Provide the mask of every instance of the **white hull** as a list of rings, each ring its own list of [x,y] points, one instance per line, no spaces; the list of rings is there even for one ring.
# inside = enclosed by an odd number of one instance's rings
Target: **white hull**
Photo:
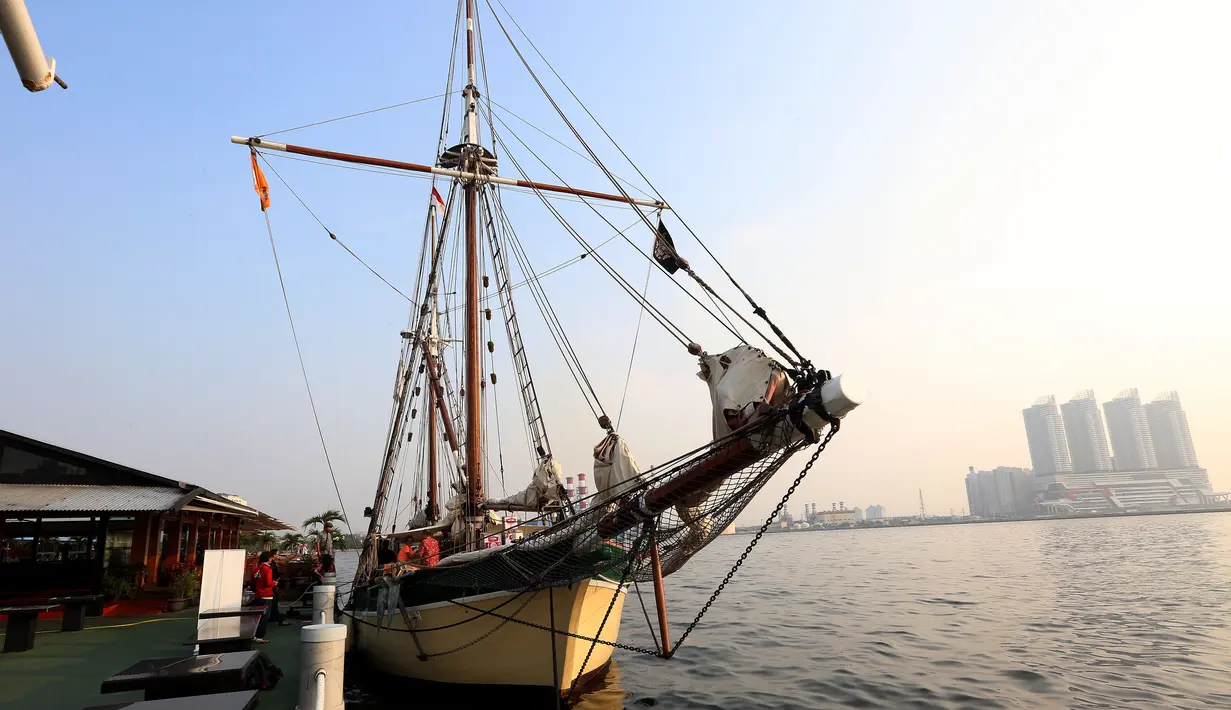
[[[477,612],[448,601],[406,608],[416,629],[430,629],[466,622],[450,628],[407,633],[403,616],[396,610],[384,628],[376,629],[376,612],[356,612],[361,624],[347,616],[349,651],[372,668],[386,674],[429,681],[460,684],[559,687],[566,692],[578,676],[593,673],[609,662],[613,648],[603,643],[595,644],[589,659],[581,668],[592,642],[561,635],[555,635],[556,678],[552,678],[553,658],[549,631]],[[539,590],[518,596],[508,591],[457,599],[469,606],[550,628],[554,601],[555,629],[594,638],[614,594],[617,598],[598,638],[614,642],[618,635],[626,591],[606,580],[590,579],[571,586]],[[419,646],[429,659],[421,661]]]

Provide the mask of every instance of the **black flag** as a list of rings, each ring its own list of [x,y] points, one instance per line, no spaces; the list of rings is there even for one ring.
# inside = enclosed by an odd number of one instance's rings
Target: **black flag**
[[[673,241],[660,216],[658,220],[656,237],[653,249],[653,257],[668,273],[673,274],[680,268],[687,265],[675,252]]]

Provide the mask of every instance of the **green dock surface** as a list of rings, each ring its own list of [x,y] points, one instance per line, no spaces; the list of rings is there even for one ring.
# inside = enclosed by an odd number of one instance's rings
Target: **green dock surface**
[[[182,612],[136,617],[89,617],[85,630],[62,634],[59,619],[41,620],[34,648],[27,652],[0,654],[0,708],[18,710],[70,710],[142,700],[140,692],[101,694],[99,688],[105,679],[141,660],[191,655],[193,647],[184,645],[195,630],[196,608]],[[261,693],[259,706],[263,709],[290,709],[296,707],[299,676],[299,636],[301,625],[296,621],[290,626],[269,625],[268,633],[271,643],[253,647],[265,652],[286,674],[275,689]]]

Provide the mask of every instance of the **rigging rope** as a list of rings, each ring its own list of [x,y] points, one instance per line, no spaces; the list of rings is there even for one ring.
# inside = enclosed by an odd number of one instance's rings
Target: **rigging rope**
[[[658,323],[679,342],[687,348],[695,343],[659,309],[647,301],[641,300],[635,288],[606,261],[555,208],[536,187],[535,191],[546,208],[565,229],[584,249],[593,254],[596,262],[636,302],[643,304]],[[505,148],[505,152],[521,175],[525,177],[526,173],[515,158],[508,150],[502,138],[497,134],[496,139]]]
[[[492,6],[490,0],[487,0],[487,4],[493,15],[496,19],[510,45],[521,61],[524,67],[534,80],[540,90],[550,103],[566,126],[571,130],[575,137],[591,156],[594,160],[596,164],[604,173],[623,197],[627,200],[631,200],[631,198],[620,184],[618,179],[614,175],[601,161],[593,150],[568,118],[534,71],[530,66],[527,60],[513,41],[510,35]],[[771,347],[788,362],[795,366],[800,364],[773,341],[760,332],[756,327],[741,314],[733,308],[702,279],[682,258],[671,244],[663,242],[663,246],[670,250],[683,269],[703,290],[707,291],[720,301],[756,333],[766,340]],[[640,212],[639,213],[652,233],[657,234],[657,231],[647,218],[644,213]],[[710,312],[697,298],[672,279],[673,283],[677,283],[684,292],[689,294],[705,311]],[[775,325],[773,329],[791,348],[794,352],[794,347],[789,345],[789,341],[785,341],[785,335],[784,337]],[[731,330],[723,321],[715,316],[719,323]],[[515,19],[509,14],[510,19],[516,24]],[[738,339],[740,336],[732,330],[732,332]],[[505,9],[506,14],[508,14],[507,8],[502,5],[500,6]],[[634,248],[641,251],[634,243]],[[803,360],[796,351],[796,356]],[[523,36],[526,36],[524,30],[522,30]],[[507,128],[507,124],[502,124]],[[527,35],[527,41],[530,41]],[[663,267],[659,265],[660,269]]]
[[[724,316],[720,315],[722,310],[717,314],[712,311],[682,284],[675,280],[669,277],[672,275],[655,259],[629,238],[622,234],[623,237],[628,244],[644,258],[649,262],[652,268],[655,266],[667,276],[670,282],[678,288],[691,299],[705,312],[711,317],[720,325],[725,328],[741,342],[746,342],[740,333],[734,329],[733,325],[728,325],[730,319],[724,320]],[[568,185],[567,181],[561,176],[521,139],[519,135],[515,132],[501,119],[497,116],[495,120],[500,122],[501,124],[525,149],[558,180],[567,187]],[[703,293],[707,291],[712,294],[713,292],[704,281],[691,270],[682,259],[675,254],[676,257],[684,267],[687,273],[703,287]],[[607,224],[614,229],[615,227],[606,216],[599,212],[591,201],[582,198],[582,202],[588,206],[601,219]],[[652,231],[657,235],[657,231],[649,222],[644,212],[638,211],[639,219],[644,223],[650,226]],[[513,161],[514,165],[523,176],[528,179],[525,172],[515,158],[510,153],[509,157]],[[794,363],[790,356],[778,349],[779,353],[790,362]],[[617,185],[617,189],[620,189],[621,193],[626,199],[632,199]],[[773,343],[767,337],[766,340],[769,344],[777,349]],[[640,299],[639,303],[649,303],[644,299]],[[503,139],[497,138],[503,146]],[[605,170],[605,167],[598,163],[599,166]],[[563,217],[557,216],[558,221]],[[575,133],[581,141],[580,135]],[[506,147],[506,155],[509,152]],[[756,331],[754,325],[752,330]],[[695,341],[690,340],[689,344]],[[737,311],[735,315],[739,316]],[[637,300],[634,295],[634,300]],[[548,97],[550,101],[550,95]],[[734,309],[731,309],[734,313]]]
[[[404,299],[413,303],[413,300],[390,282],[341,241],[323,222],[280,174],[260,151],[253,151],[260,156],[265,164],[269,167],[288,190],[321,227],[325,230],[329,237],[369,271]]]
[[[345,505],[342,499],[336,476],[327,447],[313,395],[294,321],[285,284],[278,257],[271,223],[268,211],[262,210],[265,221],[277,274],[291,331],[299,362],[320,442],[335,491],[344,516],[343,521],[347,527],[348,533],[353,535]]]
[[[618,431],[622,420],[622,416],[624,409],[638,342],[640,329],[645,308],[639,309],[630,356],[629,363],[627,371],[616,426]],[[641,297],[645,298],[648,291],[649,280],[652,273],[652,267],[648,264],[646,278]]]
[[[567,334],[536,276],[531,263],[512,225],[497,198],[496,202],[497,208],[495,214],[499,218],[511,245],[515,257],[524,274],[534,282],[530,290],[551,334],[575,381],[582,390],[584,397],[588,391],[587,403],[595,417],[601,421],[606,420],[606,413],[596,392],[581,364],[580,359],[572,345]],[[484,190],[484,204],[490,217],[492,207]]]
[[[406,106],[448,96],[450,92],[417,99],[337,117],[257,135],[256,137],[261,138],[299,130],[326,124]]]

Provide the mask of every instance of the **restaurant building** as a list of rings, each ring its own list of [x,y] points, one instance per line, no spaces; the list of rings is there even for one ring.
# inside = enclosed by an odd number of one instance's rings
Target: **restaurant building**
[[[0,429],[0,599],[78,592],[100,593],[106,577],[125,580],[139,590],[166,587],[173,572],[185,565],[200,565],[205,550],[238,548],[241,533],[268,530],[288,530],[293,528],[244,503],[242,498],[215,493],[195,484],[170,479],[9,432]]]

